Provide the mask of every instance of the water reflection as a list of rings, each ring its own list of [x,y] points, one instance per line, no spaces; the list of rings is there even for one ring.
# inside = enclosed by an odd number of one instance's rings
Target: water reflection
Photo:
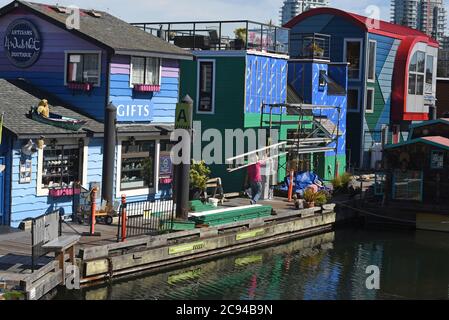
[[[306,299],[400,299],[404,298],[421,299],[447,299],[449,279],[449,234],[430,232],[417,232],[360,230],[349,228],[312,237],[293,241],[289,243],[224,258],[157,274],[150,274],[136,278],[115,281],[110,284],[81,290],[76,292],[62,291],[58,293],[56,299],[80,299],[95,300],[118,299],[230,299],[252,300],[263,299]],[[365,272],[368,265],[376,265],[381,269],[380,290],[368,290],[364,284],[368,276]]]

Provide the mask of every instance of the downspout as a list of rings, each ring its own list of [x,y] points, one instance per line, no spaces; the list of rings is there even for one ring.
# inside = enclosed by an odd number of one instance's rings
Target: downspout
[[[107,206],[109,209],[113,202],[113,194],[114,172],[116,137],[116,109],[110,101],[110,77],[111,67],[112,51],[108,49],[106,59],[106,83],[105,102],[104,125],[103,152],[103,161],[102,184],[102,199],[107,202]]]

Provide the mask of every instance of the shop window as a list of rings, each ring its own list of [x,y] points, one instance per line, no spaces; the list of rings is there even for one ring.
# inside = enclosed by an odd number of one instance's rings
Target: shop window
[[[416,51],[412,57],[409,68],[409,78],[408,93],[412,95],[423,95],[424,93],[425,66],[425,53],[421,51]]]
[[[374,105],[375,89],[373,88],[367,88],[366,99],[366,109],[365,109],[367,113],[373,113],[374,111]]]
[[[369,43],[369,49],[368,68],[368,80],[369,82],[373,82],[375,81],[376,61],[376,41],[372,40],[370,40]]]
[[[157,58],[133,57],[131,59],[131,86],[140,84],[147,85],[160,85],[161,69],[161,59]]]
[[[76,182],[81,182],[82,170],[81,152],[79,146],[62,145],[60,146],[47,146],[43,151],[42,175],[41,178],[41,188],[46,189],[59,189],[72,188]]]
[[[345,40],[345,56],[346,60],[349,64],[348,71],[348,78],[351,80],[360,80],[361,68],[362,45],[362,41],[357,39],[358,40]]]
[[[444,165],[444,153],[443,151],[439,151],[433,150],[431,153],[431,169],[443,169]]]
[[[67,53],[67,62],[66,83],[90,83],[94,85],[100,85],[101,63],[101,57],[100,53]]]
[[[357,89],[348,89],[347,94],[347,105],[348,111],[358,111],[359,109],[359,90]]]
[[[132,138],[128,141],[124,141],[122,144],[121,157],[121,167],[120,188],[122,191],[139,189],[149,189],[154,188],[155,166],[155,157],[156,145],[155,141],[137,141]]]
[[[199,82],[198,105],[197,112],[202,113],[213,113],[214,111],[214,76],[214,62],[210,61],[199,61]]]

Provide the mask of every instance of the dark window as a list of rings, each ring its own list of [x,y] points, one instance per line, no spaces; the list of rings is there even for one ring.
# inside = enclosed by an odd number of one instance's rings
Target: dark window
[[[374,111],[374,88],[368,88],[367,91],[367,98],[366,107],[366,111],[370,112]]]
[[[355,89],[348,89],[347,96],[347,106],[348,110],[357,111],[359,108],[359,90]]]
[[[346,44],[346,60],[349,64],[348,71],[348,75],[349,79],[359,79],[360,77],[361,61],[361,42],[359,41],[347,41]]]
[[[71,53],[67,55],[67,77],[66,79],[67,83],[73,82],[88,83],[92,83],[98,85],[100,81],[100,55],[96,53],[91,54],[83,53]]]
[[[319,85],[320,89],[324,89],[325,85],[326,85],[326,81],[325,77],[326,75],[326,71],[324,70],[320,70]]]
[[[369,61],[368,70],[368,80],[375,80],[375,68],[376,60],[375,62],[376,56],[376,42],[374,41],[370,41],[369,44],[369,58],[368,63]]]
[[[213,105],[214,103],[213,98],[214,82],[213,84],[214,74],[214,66],[213,62],[200,62],[200,67],[199,65],[200,70],[199,97],[199,101],[198,112],[213,112]]]

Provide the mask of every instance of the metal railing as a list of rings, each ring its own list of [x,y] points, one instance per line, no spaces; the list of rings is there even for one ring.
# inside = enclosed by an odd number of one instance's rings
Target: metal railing
[[[290,46],[293,53],[291,54],[292,58],[309,59],[330,60],[330,48],[331,36],[326,34],[312,33],[292,33],[290,36]]]
[[[252,50],[275,53],[288,54],[289,50],[289,29],[284,28],[268,24],[245,20],[231,20],[229,21],[205,21],[183,22],[155,22],[133,23],[133,25],[162,39],[182,48],[193,50]]]
[[[125,241],[128,238],[146,235],[156,235],[172,231],[175,211],[175,207],[173,199],[130,202],[126,202],[126,197],[122,197],[122,203],[120,207],[117,235],[117,242]]]

